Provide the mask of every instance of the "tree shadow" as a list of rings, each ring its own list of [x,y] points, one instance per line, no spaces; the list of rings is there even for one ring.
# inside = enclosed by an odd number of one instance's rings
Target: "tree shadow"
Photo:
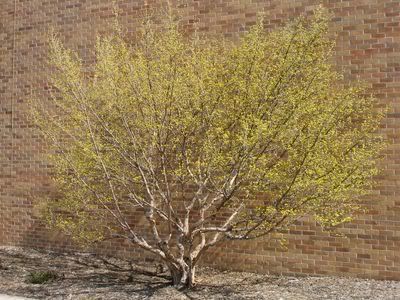
[[[140,268],[129,262],[119,259],[113,259],[115,262],[108,260],[112,258],[101,257],[94,255],[59,253],[31,249],[15,250],[0,249],[0,259],[4,268],[0,273],[0,282],[3,276],[19,284],[4,287],[0,286],[1,291],[6,293],[41,298],[50,296],[64,298],[70,295],[95,294],[100,293],[129,295],[134,293],[141,297],[150,297],[159,290],[171,286],[171,282],[169,278],[168,274],[157,274],[157,272]],[[31,284],[25,280],[30,272],[37,271],[47,271],[49,270],[55,272],[59,276],[56,280],[40,285]]]

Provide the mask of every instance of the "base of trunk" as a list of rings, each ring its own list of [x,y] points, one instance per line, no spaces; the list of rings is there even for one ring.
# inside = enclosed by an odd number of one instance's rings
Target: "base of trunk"
[[[179,269],[171,270],[170,268],[171,279],[172,277],[172,283],[175,287],[180,288],[190,288],[194,287],[195,268],[191,268],[191,269],[187,271],[185,270]]]

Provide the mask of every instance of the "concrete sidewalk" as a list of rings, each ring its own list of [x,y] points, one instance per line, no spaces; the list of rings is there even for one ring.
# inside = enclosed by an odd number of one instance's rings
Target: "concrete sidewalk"
[[[0,294],[0,300],[35,300],[32,298],[27,298],[23,297],[13,296],[2,294]]]

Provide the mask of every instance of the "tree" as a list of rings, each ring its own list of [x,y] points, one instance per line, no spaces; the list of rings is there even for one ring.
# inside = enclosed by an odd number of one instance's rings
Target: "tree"
[[[330,227],[349,220],[359,206],[359,198],[370,190],[381,142],[376,133],[382,114],[374,108],[374,99],[366,96],[363,88],[346,84],[331,64],[333,43],[328,36],[328,18],[324,12],[318,10],[312,18],[301,18],[283,28],[270,32],[264,31],[262,19],[236,42],[221,38],[208,38],[195,33],[188,37],[180,31],[177,23],[170,19],[160,28],[147,20],[133,43],[124,40],[120,30],[113,35],[97,38],[95,62],[85,65],[74,52],[65,48],[54,34],[50,40],[50,63],[57,70],[48,77],[55,89],[50,101],[33,101],[35,121],[49,144],[49,158],[54,166],[54,178],[60,194],[46,201],[47,220],[52,224],[82,241],[92,242],[107,238],[121,238],[159,257],[169,268],[174,285],[193,286],[197,262],[208,248],[224,240],[248,240],[264,236],[288,226],[303,216],[313,216],[323,227]],[[144,225],[136,224],[140,216],[145,220]]]

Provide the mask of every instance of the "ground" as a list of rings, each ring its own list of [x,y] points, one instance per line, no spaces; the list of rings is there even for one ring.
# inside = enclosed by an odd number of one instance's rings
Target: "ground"
[[[119,299],[258,299],[272,299],[292,300],[315,299],[382,299],[389,300],[400,299],[400,282],[367,280],[336,277],[298,277],[276,276],[234,272],[221,272],[208,268],[200,268],[198,274],[198,286],[191,291],[180,291],[170,286],[167,274],[155,269],[161,269],[154,265],[137,265],[123,260],[107,257],[101,257],[90,254],[78,253],[74,254],[47,252],[11,247],[0,247],[0,294],[16,295],[39,299]],[[35,284],[29,283],[29,274],[36,271],[53,271],[57,278],[43,284]]]

